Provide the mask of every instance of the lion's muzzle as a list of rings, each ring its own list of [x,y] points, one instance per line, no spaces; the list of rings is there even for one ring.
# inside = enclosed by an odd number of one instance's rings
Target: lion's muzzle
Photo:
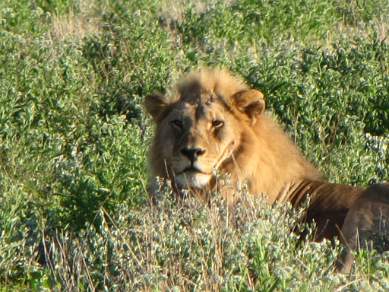
[[[206,151],[205,149],[196,147],[198,148],[185,148],[181,149],[181,154],[183,155],[190,160],[192,164],[197,160],[199,156],[203,155]]]

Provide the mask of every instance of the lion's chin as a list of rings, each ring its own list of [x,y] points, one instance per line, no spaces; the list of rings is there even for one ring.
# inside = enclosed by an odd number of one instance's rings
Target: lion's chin
[[[177,185],[183,188],[192,188],[201,189],[208,185],[211,179],[211,175],[197,172],[185,172],[175,177],[175,182],[176,180]]]

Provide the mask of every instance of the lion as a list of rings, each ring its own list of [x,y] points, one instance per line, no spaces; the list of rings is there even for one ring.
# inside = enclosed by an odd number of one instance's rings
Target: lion
[[[154,178],[158,177],[170,181],[175,192],[188,191],[205,199],[210,192],[217,189],[231,205],[239,199],[239,191],[243,185],[247,186],[250,194],[264,196],[270,205],[276,202],[289,202],[296,208],[309,198],[306,221],[315,221],[317,228],[316,240],[339,237],[347,247],[345,253],[338,263],[338,271],[349,272],[353,263],[352,252],[358,248],[358,240],[367,238],[367,234],[384,229],[389,231],[389,184],[376,185],[365,188],[329,183],[322,175],[303,155],[278,124],[265,109],[264,95],[258,90],[249,88],[244,81],[226,70],[205,68],[190,73],[179,82],[167,96],[157,93],[145,97],[145,108],[156,124],[155,134],[150,150],[150,175],[149,192],[153,194],[157,187]],[[229,183],[223,183],[217,179],[222,174],[227,175]]]

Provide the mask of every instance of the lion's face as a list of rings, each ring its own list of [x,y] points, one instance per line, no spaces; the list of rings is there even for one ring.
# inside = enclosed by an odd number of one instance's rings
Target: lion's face
[[[240,128],[236,119],[225,107],[220,100],[211,93],[205,92],[200,95],[184,98],[175,105],[162,122],[160,129],[164,134],[164,140],[165,148],[163,152],[166,163],[171,169],[175,177],[176,183],[183,187],[201,188],[208,184],[213,174],[225,160],[229,158],[236,147],[240,138]]]
[[[185,85],[179,92],[179,96],[172,101],[160,95],[149,96],[146,100],[146,108],[153,116],[157,124],[154,148],[157,147],[159,157],[169,175],[174,177],[175,183],[182,188],[188,188],[201,189],[208,185],[218,169],[228,161],[233,160],[233,153],[237,151],[241,142],[242,134],[255,119],[255,115],[261,113],[264,106],[261,92],[253,90],[237,90],[220,92],[214,87],[206,87],[197,81]]]

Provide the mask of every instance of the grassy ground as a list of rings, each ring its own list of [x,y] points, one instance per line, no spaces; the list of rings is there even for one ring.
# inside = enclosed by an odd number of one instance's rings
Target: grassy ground
[[[334,290],[387,290],[389,286],[389,258],[369,251],[357,254],[357,263],[351,275],[336,275],[332,267],[340,248],[327,243],[299,242],[289,231],[298,222],[299,214],[284,206],[268,207],[259,200],[248,199],[237,210],[228,210],[216,194],[210,208],[192,200],[176,202],[168,196],[156,206],[150,206],[145,192],[147,147],[152,133],[152,127],[141,106],[144,96],[155,90],[163,90],[184,72],[200,66],[224,66],[243,76],[248,83],[264,92],[269,107],[303,151],[328,177],[330,181],[361,185],[388,180],[389,90],[389,3],[385,0],[364,1],[344,0],[316,1],[312,0],[172,1],[43,0],[31,1],[3,0],[0,4],[0,285],[2,291],[17,289],[92,290],[168,289],[283,290],[311,291]]]

